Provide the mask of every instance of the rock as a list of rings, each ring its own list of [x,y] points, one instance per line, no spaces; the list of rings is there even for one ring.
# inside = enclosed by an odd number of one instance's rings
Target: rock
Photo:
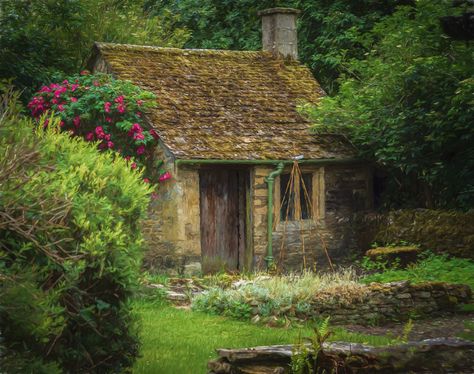
[[[202,270],[201,263],[199,262],[192,262],[185,265],[184,264],[184,268],[183,275],[187,277],[196,276],[198,276],[202,274]]]
[[[408,299],[412,298],[412,297],[410,293],[402,293],[395,296],[398,299]]]
[[[459,373],[472,374],[474,370],[474,342],[451,338],[440,338],[383,347],[374,347],[366,345],[341,342],[325,343],[317,358],[318,367],[316,373],[329,372],[336,372],[341,374],[356,373],[360,374],[393,373]],[[291,359],[293,346],[289,345],[269,346],[242,349],[222,349],[217,351],[219,358],[210,362],[208,366],[213,374],[250,373],[288,373],[288,369]]]
[[[189,297],[185,294],[172,291],[166,291],[166,298],[171,301],[176,302],[187,302],[189,301]]]

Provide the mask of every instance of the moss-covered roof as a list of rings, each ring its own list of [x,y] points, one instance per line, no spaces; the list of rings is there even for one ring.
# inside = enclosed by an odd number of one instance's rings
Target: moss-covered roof
[[[324,93],[308,69],[298,63],[276,59],[268,52],[201,50],[194,50],[97,43],[92,63],[96,70],[109,71],[119,78],[129,80],[145,89],[152,91],[157,95],[158,107],[149,114],[150,120],[161,136],[164,143],[178,159],[288,159],[302,154],[306,159],[354,157],[354,149],[341,137],[310,134],[309,122],[298,114],[296,108],[300,102],[316,103]]]

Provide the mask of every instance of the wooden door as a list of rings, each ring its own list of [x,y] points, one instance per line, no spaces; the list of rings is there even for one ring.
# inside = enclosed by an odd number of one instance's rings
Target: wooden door
[[[246,189],[248,177],[248,172],[243,170],[224,168],[207,168],[200,171],[200,211],[202,268],[204,273],[223,271],[235,271],[241,268],[246,245],[245,235],[246,215]]]

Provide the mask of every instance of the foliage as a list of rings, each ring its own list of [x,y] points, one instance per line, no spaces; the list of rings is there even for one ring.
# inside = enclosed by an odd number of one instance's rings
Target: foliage
[[[207,373],[206,366],[207,362],[214,357],[216,348],[238,348],[267,345],[284,344],[297,340],[298,336],[310,336],[312,332],[312,326],[280,328],[267,328],[249,323],[183,309],[178,309],[172,306],[151,304],[137,300],[135,306],[141,317],[143,326],[141,334],[141,339],[143,343],[140,357],[134,367],[134,373],[143,374]],[[342,328],[334,327],[334,335],[330,337],[330,341],[342,341],[369,344],[375,346],[390,344],[392,339],[385,336],[374,336],[348,332]]]
[[[186,44],[187,47],[244,50],[261,50],[261,29],[258,11],[277,6],[297,8],[302,11],[298,25],[299,41],[299,53],[301,61],[309,65],[325,90],[333,94],[337,89],[335,79],[344,68],[343,63],[346,58],[362,58],[366,50],[356,37],[370,30],[376,21],[393,12],[397,5],[411,3],[411,0],[385,0],[381,1],[369,0],[338,0],[334,1],[314,0],[265,0],[257,2],[250,0],[179,0],[147,0],[146,4],[150,11],[160,15],[169,10],[181,16],[175,24],[191,31],[191,37]]]
[[[291,366],[292,373],[297,374],[308,372],[309,373],[319,372],[319,367],[318,363],[321,358],[320,356],[324,356],[323,345],[334,332],[329,329],[329,323],[330,317],[328,317],[321,322],[320,326],[313,327],[313,333],[311,336],[304,339],[309,343],[309,351],[304,344],[298,344],[296,355],[292,355]],[[308,358],[311,354],[312,359]]]
[[[240,285],[230,288],[211,287],[202,294],[195,297],[192,306],[194,310],[204,311],[213,314],[218,314],[241,319],[248,319],[254,314],[272,321],[277,317],[287,318],[304,317],[310,308],[310,303],[318,301],[337,300],[342,303],[349,303],[353,300],[361,297],[365,291],[364,286],[357,283],[354,273],[350,269],[342,272],[323,275],[319,275],[309,272],[299,275],[293,274],[285,276],[271,277],[257,277],[252,280],[244,281]]]
[[[158,142],[159,136],[154,129],[145,130],[147,125],[143,117],[145,112],[149,109],[156,106],[155,95],[141,89],[130,82],[114,79],[111,75],[99,74],[91,75],[85,71],[79,75],[75,75],[67,78],[60,83],[53,83],[48,86],[43,86],[28,104],[31,114],[37,119],[48,123],[49,119],[44,120],[43,115],[49,111],[53,112],[61,119],[60,124],[61,129],[75,136],[79,136],[90,142],[98,142],[97,146],[99,150],[116,150],[129,162],[131,168],[135,169],[139,166],[147,166],[147,176],[144,180],[149,183],[151,179],[163,181],[169,178],[170,174],[161,169],[156,176],[156,171],[162,163],[153,161],[154,149]]]
[[[366,276],[360,280],[365,283],[375,282],[379,282],[383,283],[388,282],[404,280],[409,280],[415,283],[419,283],[427,281],[438,281],[452,283],[466,284],[470,286],[474,289],[474,262],[466,259],[454,258],[449,258],[444,255],[436,255],[428,252],[424,254],[424,258],[417,263],[409,266],[407,269],[389,268],[382,264],[366,259],[365,263],[369,265],[370,269],[382,270],[382,272]]]
[[[438,18],[452,12],[449,1],[439,1],[419,0],[412,6],[401,7],[392,15],[378,22],[371,32],[356,38],[368,52],[364,60],[351,59],[347,63],[348,74],[342,78],[339,94],[334,97],[325,97],[317,107],[304,108],[315,123],[314,131],[344,133],[360,149],[362,157],[376,162],[385,168],[391,177],[390,193],[391,199],[387,204],[393,206],[409,203],[413,206],[467,208],[474,206],[474,126],[474,84],[473,45],[451,40],[442,33]]]
[[[132,315],[129,300],[134,291],[142,248],[140,221],[146,210],[150,188],[141,181],[141,174],[131,170],[123,159],[111,153],[98,153],[95,147],[79,139],[57,131],[60,119],[52,119],[46,131],[39,129],[33,134],[31,120],[21,116],[4,95],[0,102],[0,332],[5,350],[3,368],[7,372],[119,372],[131,367],[138,353],[138,344],[135,319]]]
[[[189,35],[188,31],[174,26],[177,16],[165,10],[157,17],[143,11],[143,1],[129,0],[80,0],[64,1],[42,0],[1,0],[0,5],[0,78],[14,77],[17,88],[25,91],[25,97],[30,97],[32,93],[41,84],[48,81],[55,72],[70,74],[78,71],[86,62],[94,41],[136,44],[147,44],[161,46],[182,46]]]

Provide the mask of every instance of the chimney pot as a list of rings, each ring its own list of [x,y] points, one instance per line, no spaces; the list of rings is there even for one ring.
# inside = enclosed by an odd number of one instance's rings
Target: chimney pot
[[[263,50],[270,51],[276,57],[290,58],[296,60],[298,59],[297,32],[296,22],[298,14],[300,14],[300,10],[289,8],[272,8],[257,12],[262,19],[262,40]]]

